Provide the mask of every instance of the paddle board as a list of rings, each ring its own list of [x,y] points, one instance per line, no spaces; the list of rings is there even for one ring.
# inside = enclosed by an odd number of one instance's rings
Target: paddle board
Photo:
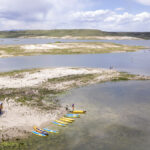
[[[45,137],[46,135],[43,134],[35,131],[32,131],[32,133],[36,135]]]
[[[54,121],[52,123],[57,125],[65,127],[65,125]]]
[[[78,114],[66,114],[65,117],[74,118],[79,118],[81,116]]]
[[[42,129],[44,130],[51,133],[58,133],[58,131],[53,130],[45,128]]]
[[[62,118],[58,119],[60,120],[68,123],[72,123],[73,121]]]
[[[75,111],[70,111],[71,113],[76,114],[82,114],[86,113],[86,111],[80,110],[73,110]]]
[[[63,122],[65,121],[55,120],[55,122],[60,123],[66,125],[69,123]]]
[[[74,121],[76,120],[72,118],[62,117],[62,119],[73,121]]]
[[[36,127],[35,125],[33,128],[36,132],[46,135],[48,135],[48,132],[45,131],[41,129]]]

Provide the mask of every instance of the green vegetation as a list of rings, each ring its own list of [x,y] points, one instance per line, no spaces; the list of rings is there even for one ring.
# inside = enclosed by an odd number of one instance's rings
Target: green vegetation
[[[5,89],[1,89],[0,94],[0,100],[2,100],[6,98],[10,98],[15,99],[16,102],[21,102],[21,103],[26,105],[35,106],[41,109],[57,109],[60,105],[58,99],[55,97],[59,95],[59,94],[63,94],[65,92],[62,90],[50,90],[46,88],[42,88],[38,87],[40,88],[21,88]],[[49,103],[44,103],[47,102]]]
[[[63,43],[61,41],[57,41],[54,43]]]
[[[72,81],[73,83],[70,85],[69,85],[67,89],[69,89],[81,86],[81,85],[85,85],[89,83],[90,81],[94,81],[95,78],[99,76],[99,74],[83,74],[79,75],[70,75],[57,78],[48,79],[48,82],[43,85],[43,86],[47,87],[49,83],[54,84],[66,82]]]
[[[119,76],[112,79],[112,81],[121,81],[135,79],[136,77],[136,75],[130,74],[126,72],[120,72],[120,75]],[[141,80],[143,80],[142,78]]]
[[[11,99],[15,99],[16,102],[20,102],[26,105],[35,106],[41,109],[56,109],[61,106],[60,105],[58,100],[57,97],[58,96],[65,93],[65,91],[61,89],[54,89],[54,90],[46,88],[51,84],[55,84],[67,81],[71,81],[75,80],[77,82],[87,83],[90,80],[94,79],[97,75],[89,74],[85,74],[87,75],[73,75],[57,78],[50,79],[46,82],[44,82],[41,86],[37,87],[25,88],[15,88],[1,89],[0,92],[0,99],[1,101],[6,98],[8,99],[13,98]],[[16,72],[20,73],[24,71],[17,71],[15,72],[7,72],[6,75],[10,74],[13,78],[13,74],[16,78]],[[74,87],[76,87],[79,86],[74,83],[74,84],[70,85],[69,88]],[[20,77],[21,74],[18,74],[17,78]],[[30,73],[36,70],[34,70],[34,69],[30,71]]]
[[[0,77],[5,76],[15,77],[20,78],[18,77],[22,78],[24,76],[20,73],[24,73],[27,72],[31,74],[40,70],[40,68],[36,69],[36,68],[32,69],[28,69],[20,70],[15,70],[7,72],[0,72]]]
[[[139,38],[146,39],[150,39],[150,32],[107,32],[99,30],[89,29],[59,29],[57,30],[32,30],[14,31],[0,31],[0,38],[10,38],[27,37],[35,37],[40,36],[57,37],[70,36],[75,37],[79,36],[83,37],[90,36],[90,37],[95,36],[127,36]]]
[[[57,78],[48,79],[48,82],[53,83],[53,84],[56,83],[68,81],[75,80],[75,81],[80,80],[82,82],[89,81],[87,80],[93,79],[97,76],[99,75],[95,74],[83,74],[81,75],[70,75]]]
[[[16,142],[12,142],[8,141],[9,142],[4,142],[0,143],[0,149],[2,150],[9,149],[13,150],[11,149],[17,150],[18,147],[19,149],[20,145],[16,140]]]
[[[41,84],[41,85],[34,87],[14,88],[9,88],[1,89],[0,92],[0,101],[1,101],[6,98],[7,99],[13,98],[16,102],[20,102],[27,105],[34,106],[35,106],[42,109],[58,109],[56,108],[60,107],[59,100],[56,98],[60,95],[65,93],[69,89],[93,83],[104,82],[96,79],[101,75],[97,74],[80,74],[82,75],[76,74],[78,75],[71,75],[60,77],[49,79]],[[6,76],[8,75],[12,77],[10,78],[23,78],[23,72],[27,72],[32,73],[41,71],[37,69],[36,69],[33,69],[29,70],[21,70],[3,73],[0,74],[0,76]],[[111,78],[109,78],[105,81],[109,80],[114,81],[130,80],[135,79],[143,79],[141,78],[135,78],[138,76],[136,75],[129,74],[125,72],[121,72],[120,74]],[[102,74],[102,76],[106,76],[107,79],[107,73],[105,74]],[[57,88],[58,83],[61,87]]]

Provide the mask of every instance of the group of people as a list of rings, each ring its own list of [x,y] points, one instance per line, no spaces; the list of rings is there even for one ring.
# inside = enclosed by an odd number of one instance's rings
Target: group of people
[[[66,111],[70,111],[69,108],[68,104],[67,106],[66,104]],[[74,111],[74,109],[75,105],[73,103],[72,105],[72,111]]]
[[[2,113],[3,105],[2,101],[1,103],[0,101],[0,115]]]

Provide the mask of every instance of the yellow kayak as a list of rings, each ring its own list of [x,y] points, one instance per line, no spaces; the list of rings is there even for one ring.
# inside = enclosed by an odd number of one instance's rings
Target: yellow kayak
[[[33,129],[37,132],[41,134],[48,135],[48,132],[45,131],[35,126],[33,126]],[[36,134],[35,131],[34,134]]]
[[[73,110],[75,111],[70,111],[70,113],[77,114],[82,114],[86,113],[86,111],[80,110]]]
[[[59,126],[65,127],[67,125],[59,123],[55,121],[52,122],[52,123]]]
[[[64,122],[71,123],[73,122],[73,121],[62,118],[58,119],[62,121]]]
[[[72,118],[63,117],[61,118],[67,120],[72,121],[76,121]]]
[[[55,120],[57,123],[60,123],[66,125],[69,123],[63,122],[65,121]]]

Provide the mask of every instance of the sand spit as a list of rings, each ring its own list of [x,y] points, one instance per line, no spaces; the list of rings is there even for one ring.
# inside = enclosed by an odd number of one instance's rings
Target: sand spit
[[[59,42],[54,43],[42,44],[33,44],[15,45],[0,45],[0,57],[4,57],[23,56],[27,56],[42,55],[46,55],[51,54],[49,55],[71,54],[98,54],[105,53],[124,52],[132,52],[144,49],[146,49],[146,47],[140,46],[133,46],[117,44],[113,43],[101,42],[78,42],[68,43],[64,43],[57,41]]]
[[[112,43],[96,42],[90,42],[88,43],[84,42],[80,43],[61,43],[62,42],[58,43],[42,44],[38,44],[22,45],[20,46],[20,50],[24,51],[24,54],[29,53],[44,53],[46,52],[52,54],[58,54],[62,53],[67,54],[74,54],[83,53],[81,54],[90,53],[106,53],[122,51],[122,52],[133,51],[135,51],[144,48],[144,47],[133,46],[123,45],[116,44]]]
[[[67,68],[63,67],[65,68],[56,68],[46,69],[42,69],[36,72],[32,73],[29,72],[21,73],[18,75],[2,77],[0,77],[0,89],[5,88],[19,88],[36,86],[36,87],[41,85],[42,83],[47,81],[49,79],[55,78],[59,78],[65,76],[74,75],[78,75],[85,74],[83,75],[90,74],[99,74],[100,76],[100,77],[96,79],[101,80],[103,80],[109,77],[110,78],[115,77],[113,76],[118,76],[119,74],[118,72],[114,70],[101,69],[97,69],[79,68]]]
[[[110,69],[90,68],[81,68],[63,67],[61,67],[59,68],[40,69],[33,72],[28,71],[26,72],[17,73],[14,75],[0,76],[0,89],[11,88],[18,88],[33,87],[37,87],[41,86],[49,80],[55,78],[59,78],[78,75],[98,75],[92,80],[87,80],[88,84],[99,82],[107,81],[115,79],[118,77],[123,76],[124,78],[124,73],[123,75],[117,71],[115,70]],[[54,86],[54,83],[49,82],[49,85],[51,89],[60,89],[64,86],[73,84],[73,83],[77,81],[73,79],[72,80],[66,81],[56,82]],[[128,79],[131,80],[138,80],[140,79],[145,80],[149,80],[150,78],[145,76],[136,75],[134,76],[129,76]],[[83,84],[85,83],[80,83],[79,86]],[[59,88],[54,88],[57,87]]]

